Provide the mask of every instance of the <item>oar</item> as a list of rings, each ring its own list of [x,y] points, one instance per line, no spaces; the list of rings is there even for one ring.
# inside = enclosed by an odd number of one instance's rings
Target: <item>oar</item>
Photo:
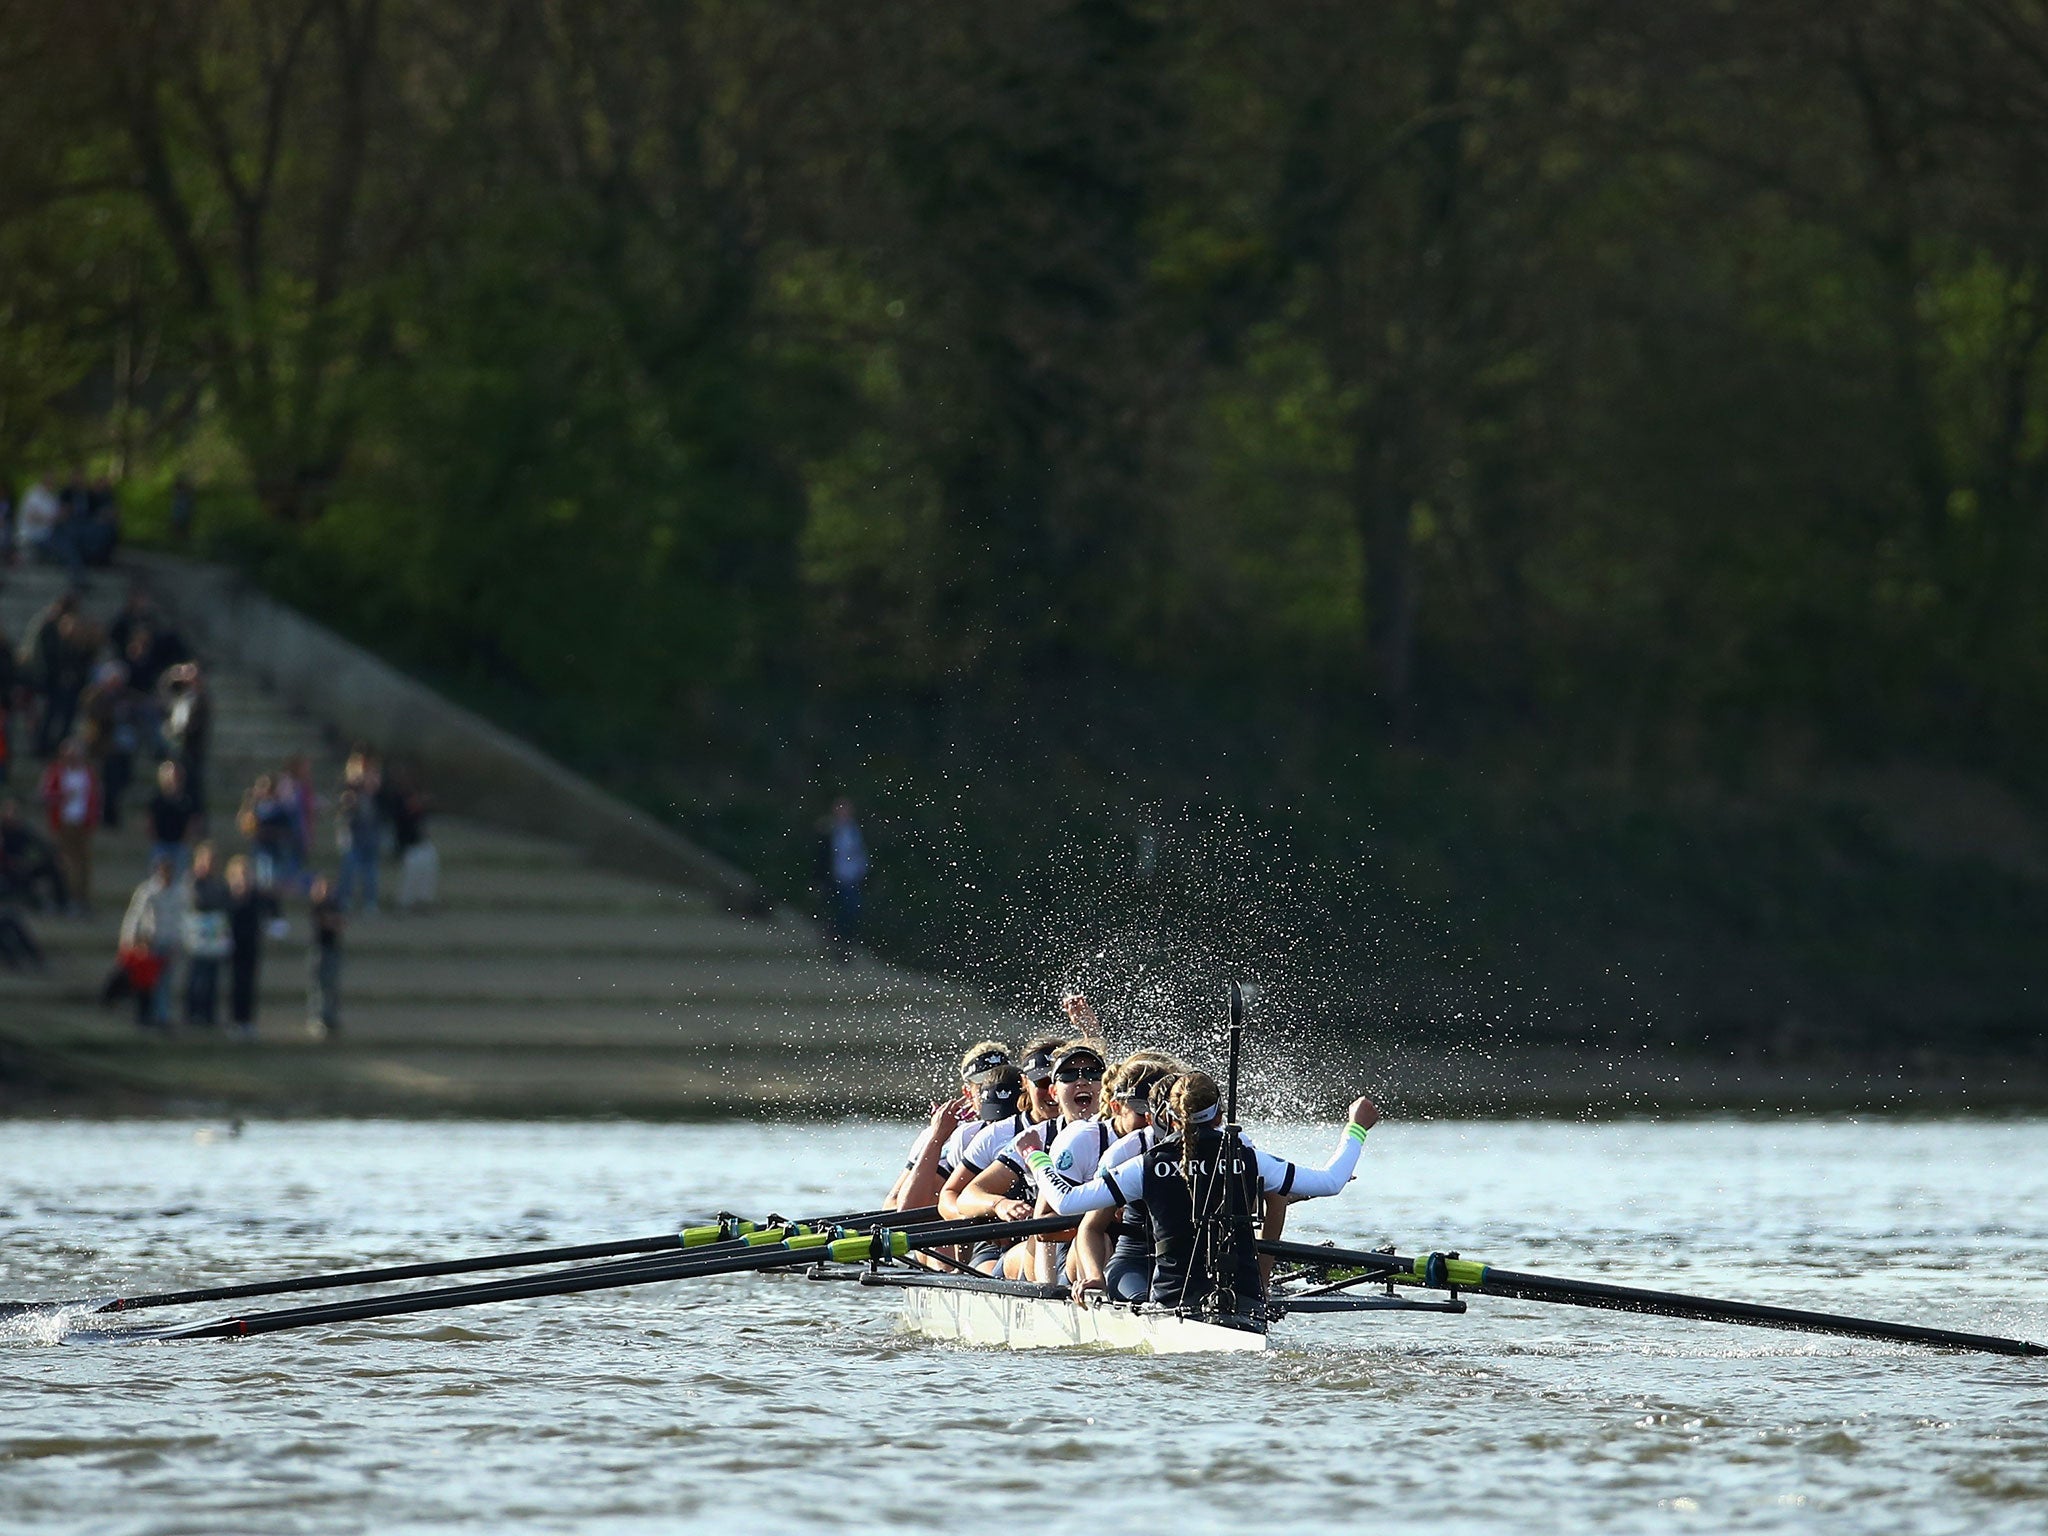
[[[931,1223],[898,1230],[877,1222],[874,1232],[840,1236],[825,1231],[782,1238],[775,1232],[755,1233],[740,1242],[757,1244],[748,1250],[707,1256],[700,1253],[677,1254],[536,1276],[266,1312],[173,1328],[117,1332],[78,1332],[66,1335],[66,1342],[147,1341],[240,1337],[286,1330],[559,1294],[569,1294],[818,1262],[859,1263],[982,1237],[1022,1237],[1071,1226],[1071,1217],[1050,1216],[1006,1223],[982,1219]]]
[[[808,1230],[832,1227],[855,1228],[885,1221],[896,1226],[937,1219],[937,1206],[908,1211],[867,1211],[811,1218],[799,1223],[728,1221],[637,1238],[388,1266],[135,1296],[58,1302],[0,1302],[0,1319],[28,1312],[50,1312],[72,1307],[93,1314],[366,1285],[500,1269],[522,1268],[671,1250],[713,1247],[739,1237],[790,1226]]]
[[[1260,1252],[1322,1268],[1341,1266],[1374,1270],[1394,1283],[1471,1291],[1490,1296],[1795,1331],[1801,1331],[2015,1356],[2048,1356],[2048,1347],[2024,1340],[1741,1301],[1705,1297],[1504,1270],[1491,1265],[1433,1254],[1420,1258],[1283,1241],[1261,1241]]]

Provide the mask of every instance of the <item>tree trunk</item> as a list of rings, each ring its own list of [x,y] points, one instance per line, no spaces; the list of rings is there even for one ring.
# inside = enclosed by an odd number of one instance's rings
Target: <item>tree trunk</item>
[[[1414,544],[1414,498],[1400,431],[1374,412],[1355,426],[1352,477],[1352,500],[1364,557],[1363,588],[1370,682],[1385,723],[1396,730],[1406,725],[1411,705],[1418,591]]]

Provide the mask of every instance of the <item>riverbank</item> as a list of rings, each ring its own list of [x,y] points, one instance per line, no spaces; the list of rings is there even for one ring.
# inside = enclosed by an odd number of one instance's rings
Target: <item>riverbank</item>
[[[573,1042],[563,1021],[522,1026],[510,1018],[495,1037],[470,1043],[382,1038],[317,1041],[288,1033],[251,1043],[194,1035],[142,1039],[120,1019],[71,1016],[0,1023],[0,1116],[538,1119],[623,1118],[656,1121],[917,1114],[942,1077],[947,1055],[936,1042],[874,1040],[860,1049],[757,1041]],[[1853,1114],[1899,1116],[2048,1111],[2048,1062],[1920,1052],[1909,1060],[1782,1060],[1673,1051],[1613,1053],[1567,1046],[1420,1051],[1290,1053],[1252,1066],[1247,1104],[1256,1116],[1295,1119],[1330,1115],[1358,1088],[1374,1094],[1390,1117],[1406,1120],[1517,1118],[1591,1121],[1646,1116]]]

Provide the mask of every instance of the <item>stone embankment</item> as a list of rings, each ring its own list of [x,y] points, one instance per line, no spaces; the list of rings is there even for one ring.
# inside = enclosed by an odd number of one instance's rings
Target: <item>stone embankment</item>
[[[206,1030],[138,1031],[129,1008],[96,1001],[114,957],[120,914],[147,861],[146,785],[131,791],[122,827],[98,835],[91,917],[29,917],[51,960],[43,975],[0,971],[0,1100],[275,1112],[684,1115],[768,1107],[908,1110],[935,1066],[996,1020],[976,998],[868,957],[834,964],[810,921],[762,901],[743,875],[292,612],[235,590],[218,572],[152,557],[131,571],[97,572],[83,603],[97,621],[110,621],[139,575],[207,663],[217,711],[210,791],[211,835],[229,853],[243,847],[232,818],[244,787],[297,752],[312,755],[322,792],[331,798],[353,742],[414,763],[442,809],[430,822],[442,869],[439,900],[430,912],[362,914],[347,932],[341,1037],[317,1041],[304,1030],[307,925],[302,901],[288,904],[290,934],[266,948],[258,1040],[245,1044]],[[0,574],[0,631],[14,644],[62,586],[58,572],[28,568]],[[21,750],[7,789],[40,824],[36,760]],[[333,820],[323,814],[316,830],[315,863],[334,867]],[[255,640],[228,627],[239,610],[267,626]],[[874,1101],[879,1083],[907,1102]]]

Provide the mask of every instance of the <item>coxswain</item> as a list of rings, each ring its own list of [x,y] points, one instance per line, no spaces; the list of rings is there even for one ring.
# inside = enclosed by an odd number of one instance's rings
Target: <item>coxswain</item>
[[[1069,1190],[1052,1189],[1047,1204],[1059,1214],[1070,1215],[1142,1202],[1152,1238],[1154,1268],[1149,1298],[1155,1305],[1192,1310],[1221,1290],[1234,1299],[1229,1312],[1246,1317],[1259,1315],[1264,1289],[1252,1216],[1265,1203],[1336,1194],[1349,1183],[1368,1130],[1378,1121],[1377,1109],[1368,1097],[1355,1099],[1338,1149],[1323,1168],[1306,1168],[1256,1149],[1240,1132],[1235,1156],[1225,1163],[1219,1087],[1209,1074],[1193,1070],[1177,1079],[1165,1104],[1161,1135],[1148,1150],[1102,1170],[1093,1180]]]
[[[982,1041],[967,1049],[960,1061],[961,1094],[955,1098],[933,1105],[931,1119],[914,1142],[908,1158],[884,1203],[886,1209],[916,1209],[934,1203],[938,1188],[956,1166],[969,1139],[993,1117],[985,1113],[980,1089],[997,1074],[1012,1067],[1010,1049],[998,1041]],[[1014,1113],[1014,1101],[1001,1114]]]

